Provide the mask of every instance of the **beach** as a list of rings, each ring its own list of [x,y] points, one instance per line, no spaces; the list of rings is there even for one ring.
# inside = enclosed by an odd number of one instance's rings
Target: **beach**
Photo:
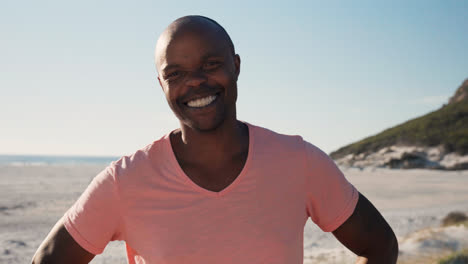
[[[468,213],[468,171],[445,171],[418,169],[404,170],[396,170],[372,168],[361,169],[349,168],[341,168],[349,181],[364,195],[368,198],[381,213],[393,229],[398,239],[400,250],[398,263],[437,263],[429,261],[463,248],[468,248],[468,233],[467,229],[452,231],[448,227],[449,235],[442,238],[437,233],[443,218],[450,212],[457,211]],[[319,263],[354,263],[352,262],[357,257],[344,247],[329,233],[323,233],[308,220],[304,233],[304,264]],[[429,231],[430,236],[421,237],[420,232]],[[467,234],[466,236],[456,237],[461,234]]]
[[[411,263],[423,257],[428,259],[438,255],[468,247],[466,228],[460,227],[440,228],[441,221],[449,212],[456,211],[468,212],[468,171],[443,171],[416,169],[410,170],[397,170],[368,168],[364,169],[341,168],[348,180],[363,194],[367,197],[382,214],[394,230],[399,240],[400,246],[399,263]],[[29,263],[36,250],[55,223],[76,200],[97,173],[104,169],[105,164],[54,164],[50,165],[4,164],[0,166],[0,263]],[[304,232],[304,263],[351,263],[356,257],[345,248],[329,233],[324,233],[308,219]],[[96,256],[91,263],[126,263],[124,242],[110,242],[103,254]]]

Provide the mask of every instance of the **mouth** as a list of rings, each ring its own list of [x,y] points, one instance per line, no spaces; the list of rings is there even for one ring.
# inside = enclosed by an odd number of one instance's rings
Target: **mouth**
[[[201,108],[206,107],[214,103],[219,96],[220,93],[217,93],[213,95],[209,95],[201,98],[194,99],[184,103],[184,105],[185,105],[190,108]]]

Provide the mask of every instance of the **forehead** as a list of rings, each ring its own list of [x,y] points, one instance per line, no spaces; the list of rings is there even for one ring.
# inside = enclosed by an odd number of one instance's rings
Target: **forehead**
[[[175,64],[182,65],[193,63],[210,56],[225,56],[229,54],[230,50],[229,43],[220,31],[211,26],[205,26],[193,25],[174,29],[168,28],[168,30],[162,34],[158,41],[155,54],[158,71],[164,69],[166,66]]]

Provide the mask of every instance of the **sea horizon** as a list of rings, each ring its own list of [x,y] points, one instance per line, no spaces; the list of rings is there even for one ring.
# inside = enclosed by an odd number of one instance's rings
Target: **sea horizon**
[[[44,165],[72,165],[89,164],[94,165],[105,164],[109,164],[110,162],[118,160],[121,156],[109,156],[87,155],[51,155],[43,154],[45,155],[35,154],[0,154],[0,165],[27,166],[35,165],[39,166]]]

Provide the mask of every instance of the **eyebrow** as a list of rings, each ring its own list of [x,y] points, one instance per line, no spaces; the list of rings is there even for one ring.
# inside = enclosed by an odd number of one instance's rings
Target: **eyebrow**
[[[209,53],[203,56],[202,59],[204,61],[211,57],[218,58],[224,58],[224,56],[219,54],[220,53],[215,53],[211,52],[213,53]]]
[[[204,61],[211,57],[218,58],[223,58],[224,56],[214,52],[206,54],[201,58],[203,62]],[[165,73],[168,71],[169,71],[174,68],[178,68],[182,66],[179,64],[170,64],[166,66],[161,70],[164,74]]]
[[[174,68],[177,68],[181,66],[178,64],[173,64],[165,66],[162,70],[162,72],[166,73],[168,71]]]

